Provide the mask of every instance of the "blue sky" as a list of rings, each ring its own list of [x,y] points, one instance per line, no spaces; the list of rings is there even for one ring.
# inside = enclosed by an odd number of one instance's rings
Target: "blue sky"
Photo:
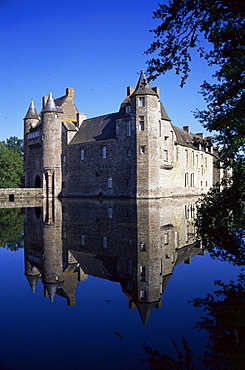
[[[145,63],[149,57],[143,53],[150,45],[154,35],[149,31],[158,25],[159,21],[152,18],[153,11],[157,9],[159,0],[85,0],[31,0],[0,0],[0,141],[12,136],[23,137],[23,118],[33,97],[38,112],[41,108],[42,96],[47,95],[51,89],[55,98],[64,95],[67,87],[75,88],[75,102],[79,111],[92,117],[117,111],[126,94],[126,86],[136,86],[140,70],[147,67]],[[192,72],[184,88],[179,88],[180,78],[172,72],[158,78],[150,86],[161,86],[161,100],[175,126],[191,125],[191,132],[206,132],[193,117],[192,111],[196,108],[205,108],[203,98],[198,92],[203,79],[210,80],[212,72],[204,61],[193,55]]]

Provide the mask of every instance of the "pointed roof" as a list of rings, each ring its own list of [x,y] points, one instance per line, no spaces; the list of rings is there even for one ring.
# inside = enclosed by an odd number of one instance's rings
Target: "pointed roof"
[[[54,298],[56,293],[59,287],[60,288],[62,286],[63,282],[58,282],[60,283],[46,283],[44,284],[50,298],[52,305],[54,302]]]
[[[52,95],[52,91],[51,90],[46,104],[42,111],[43,112],[53,112],[62,113],[62,112],[61,108],[57,107],[54,100]]]
[[[146,327],[147,322],[153,309],[157,306],[158,302],[137,302],[136,305],[141,318],[143,323],[144,327]]]
[[[28,110],[24,118],[25,119],[35,119],[39,120],[39,117],[37,113],[36,109],[34,105],[34,100],[32,99]]]
[[[135,90],[132,95],[157,95],[155,91],[151,88],[148,82],[143,69],[142,69],[140,77],[138,81],[138,83]]]
[[[35,294],[36,288],[40,274],[36,275],[27,275],[26,273],[26,277],[28,281],[32,291],[33,295]]]

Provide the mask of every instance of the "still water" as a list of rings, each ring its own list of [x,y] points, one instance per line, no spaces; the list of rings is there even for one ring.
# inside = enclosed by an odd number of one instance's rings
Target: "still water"
[[[195,307],[188,301],[198,297],[205,297],[215,291],[214,280],[221,280],[226,283],[237,278],[240,268],[229,263],[209,258],[209,253],[205,251],[205,243],[196,240],[193,219],[195,215],[194,198],[146,201],[90,200],[71,199],[46,203],[41,201],[37,204],[21,209],[1,209],[2,223],[0,257],[0,294],[1,298],[0,313],[1,336],[0,343],[0,370],[56,369],[149,369],[149,364],[141,361],[147,357],[143,347],[144,342],[147,346],[176,358],[176,351],[171,338],[182,351],[182,338],[184,337],[195,355],[193,362],[197,370],[205,368],[198,358],[206,349],[206,332],[194,328],[196,322],[203,313],[201,309]],[[23,241],[14,241],[14,236],[24,232]]]

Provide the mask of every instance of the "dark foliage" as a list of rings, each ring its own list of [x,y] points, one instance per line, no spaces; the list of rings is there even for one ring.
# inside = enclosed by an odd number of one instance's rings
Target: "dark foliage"
[[[245,142],[245,74],[244,70],[245,60],[245,7],[244,1],[236,0],[173,0],[166,4],[159,4],[158,10],[154,12],[154,17],[162,22],[153,30],[155,39],[147,51],[148,55],[156,53],[158,57],[154,57],[148,61],[148,71],[150,79],[154,79],[169,70],[175,69],[176,73],[181,75],[181,87],[185,84],[190,72],[191,55],[195,49],[201,58],[206,59],[209,66],[216,66],[216,71],[213,77],[216,82],[211,84],[205,81],[201,87],[202,94],[207,104],[207,109],[202,111],[196,111],[195,115],[207,130],[217,132],[216,139],[220,144],[226,144],[227,158],[234,159],[244,156]]]

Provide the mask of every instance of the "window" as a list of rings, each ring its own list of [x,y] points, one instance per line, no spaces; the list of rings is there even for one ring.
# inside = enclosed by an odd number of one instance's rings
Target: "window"
[[[85,236],[83,233],[81,236],[81,245],[84,246],[85,244]]]
[[[145,153],[145,146],[140,146],[140,153],[143,154]]]
[[[168,161],[168,151],[166,150],[165,149],[163,153],[164,161]]]
[[[159,137],[161,137],[161,121],[159,121]]]
[[[189,175],[187,172],[185,175],[185,187],[189,186]]]
[[[80,160],[84,160],[84,156],[85,152],[84,154],[84,149],[81,149],[80,152]]]
[[[192,163],[194,166],[195,162],[195,155],[193,150],[192,152]]]
[[[129,121],[127,121],[126,128],[126,136],[129,137],[131,136],[131,122]]]
[[[28,133],[27,136],[28,139],[31,139],[39,137],[41,135],[40,131],[33,131],[35,132]]]
[[[205,157],[205,166],[207,169],[207,157]]]
[[[131,157],[131,149],[128,149],[127,152],[127,156],[130,157]]]
[[[169,237],[167,233],[165,234],[164,235],[164,244],[167,245],[168,243],[168,239]]]
[[[196,186],[194,184],[194,173],[191,173],[190,184],[191,188],[192,187]]]
[[[145,106],[145,97],[139,97],[139,106],[141,107]]]
[[[188,152],[189,151],[185,150],[186,164],[187,166],[188,164]]]
[[[128,260],[127,262],[127,266],[128,274],[131,275],[132,275],[133,269],[132,260]]]
[[[144,131],[145,127],[144,118],[144,116],[140,116],[139,119],[139,129],[140,131]]]
[[[112,207],[109,207],[108,210],[108,218],[111,219],[113,218],[112,211]]]
[[[112,188],[112,177],[109,177],[108,180],[108,188]]]
[[[103,237],[103,248],[106,249],[107,249],[107,237]]]
[[[126,113],[130,113],[131,112],[131,108],[128,104],[128,106],[126,106],[125,111],[126,109]]]
[[[146,300],[146,291],[145,290],[141,290],[140,293],[140,300]]]
[[[107,155],[107,148],[108,147],[104,146],[102,148],[102,158],[105,159]]]
[[[145,243],[141,243],[140,248],[141,251],[146,251],[146,244]]]

